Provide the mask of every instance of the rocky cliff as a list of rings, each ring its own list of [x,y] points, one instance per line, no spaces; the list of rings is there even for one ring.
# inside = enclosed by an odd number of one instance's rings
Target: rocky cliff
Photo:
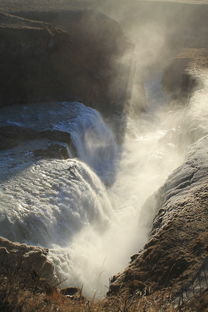
[[[0,237],[0,311],[16,311],[21,307],[21,311],[29,311],[31,302],[33,301],[33,307],[36,300],[37,310],[39,306],[43,305],[43,298],[38,294],[50,292],[53,287],[56,286],[58,282],[55,274],[53,265],[47,259],[48,250],[43,248],[30,246],[24,244],[14,243],[6,239]]]
[[[208,147],[208,138],[206,137],[199,141],[192,147],[184,164],[174,171],[168,179],[165,184],[154,197],[154,200],[149,201],[146,205],[146,209],[151,208],[147,206],[155,202],[154,208],[157,211],[149,241],[140,252],[132,257],[131,265],[120,275],[113,277],[110,287],[109,295],[111,296],[120,294],[139,297],[144,295],[148,296],[159,290],[167,293],[171,293],[172,299],[182,296],[185,291],[188,298],[193,296],[193,292],[201,292],[208,287],[206,282],[207,276],[208,247],[207,242],[208,238],[207,225],[207,202],[208,194],[207,173],[208,165],[207,161]]]
[[[1,12],[0,17],[0,33],[1,37],[0,54],[1,61],[0,70],[0,106],[19,104],[44,101],[71,100],[78,100],[99,110],[108,116],[112,113],[119,113],[123,111],[126,92],[126,85],[128,77],[128,72],[119,62],[129,45],[118,24],[109,18],[93,11],[68,11],[63,14],[63,20],[59,18],[59,13],[41,15],[33,13],[33,20]],[[37,21],[38,18],[44,21]]]

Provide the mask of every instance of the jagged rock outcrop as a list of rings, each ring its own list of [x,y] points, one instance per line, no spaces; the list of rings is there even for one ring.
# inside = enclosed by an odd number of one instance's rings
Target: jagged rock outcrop
[[[54,267],[51,262],[47,259],[48,249],[31,246],[10,241],[4,238],[0,237],[0,311],[2,312],[19,311],[26,312],[34,310],[35,311],[54,311],[61,311],[60,302],[64,301],[56,288],[60,284],[55,274]]]
[[[150,240],[138,254],[132,257],[132,261],[128,268],[122,273],[112,279],[110,287],[109,295],[128,294],[150,294],[158,290],[171,289],[172,294],[177,294],[182,290],[191,288],[193,283],[204,264],[207,260],[208,250],[208,212],[207,208],[208,190],[207,178],[208,166],[207,158],[208,152],[208,137],[205,137],[196,143],[192,148],[184,164],[174,171],[165,184],[156,195],[156,208],[158,212],[154,222]]]
[[[66,11],[61,19],[58,13],[50,15],[37,13],[34,18],[44,19],[46,21],[37,21],[0,12],[0,34],[1,38],[0,51],[1,62],[0,67],[0,106],[10,105],[10,104],[65,100],[78,100],[99,110],[108,116],[114,113],[121,113],[124,107],[126,87],[128,72],[122,65],[118,65],[120,59],[125,53],[129,45],[118,24],[110,18],[93,11]]]
[[[65,143],[69,146],[72,146],[72,143],[71,138],[69,133],[63,131],[51,130],[38,131],[31,128],[27,128],[19,126],[3,126],[5,127],[0,127],[0,150],[5,150],[16,146],[26,141],[37,140],[47,139],[53,141],[61,142]],[[60,146],[59,144],[60,148],[58,152],[58,148],[54,148],[54,153],[56,149],[58,156],[61,151],[60,156],[62,153],[63,158],[67,158],[68,157],[66,148],[61,148],[61,144]],[[53,148],[50,147],[50,149],[53,149]]]
[[[47,258],[48,250],[44,248],[30,246],[25,244],[15,243],[8,240],[4,238],[0,237],[0,276],[6,279],[10,279],[16,281],[20,284],[27,288],[34,288],[34,284],[41,289],[41,288],[45,288],[46,284],[52,286],[56,286],[57,280],[53,266]]]

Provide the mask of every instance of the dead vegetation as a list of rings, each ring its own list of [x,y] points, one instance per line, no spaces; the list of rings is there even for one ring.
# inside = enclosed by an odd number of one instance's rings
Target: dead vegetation
[[[9,277],[0,276],[0,311],[5,312],[86,312],[154,312],[158,311],[171,312],[181,311],[182,312],[196,311],[205,312],[207,311],[208,297],[208,291],[207,289],[186,300],[181,300],[181,295],[174,300],[170,289],[162,291],[158,291],[148,296],[142,296],[136,295],[126,298],[121,296],[117,296],[100,300],[91,299],[90,301],[83,297],[81,289],[77,294],[71,296],[63,295],[59,289],[55,287],[51,287],[48,283],[42,284],[40,288],[39,280],[34,281],[33,286],[28,289],[24,284],[16,279],[16,276],[11,274]]]

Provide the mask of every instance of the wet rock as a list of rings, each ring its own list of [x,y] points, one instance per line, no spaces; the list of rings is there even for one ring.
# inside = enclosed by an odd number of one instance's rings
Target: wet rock
[[[37,133],[35,130],[22,127],[14,126],[3,126],[5,127],[0,127],[0,150],[3,150],[11,148],[27,140],[35,139]]]
[[[49,148],[43,149],[38,149],[33,152],[34,156],[37,158],[50,158],[61,159],[65,159],[69,158],[69,155],[67,150],[66,147],[58,144],[52,144],[47,147]]]
[[[75,156],[76,152],[74,147],[69,133],[61,131],[55,130],[49,130],[39,131],[29,128],[18,126],[5,126],[0,128],[0,150],[6,150],[17,146],[26,141],[38,140],[47,139],[51,141],[55,141],[67,144],[70,150],[71,150]],[[45,158],[58,158],[65,159],[69,157],[68,151],[65,145],[57,144],[52,144],[44,149],[38,149],[33,152],[34,156]]]

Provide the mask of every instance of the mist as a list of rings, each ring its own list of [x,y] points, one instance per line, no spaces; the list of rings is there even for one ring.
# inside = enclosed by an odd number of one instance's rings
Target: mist
[[[107,191],[112,207],[109,226],[105,231],[99,233],[89,225],[83,228],[74,238],[68,249],[56,249],[51,251],[50,257],[57,264],[58,274],[65,280],[65,285],[75,285],[83,288],[85,295],[100,297],[104,296],[108,288],[109,279],[127,266],[131,256],[139,251],[148,240],[154,218],[157,212],[155,202],[149,199],[165,182],[169,174],[182,163],[191,145],[196,139],[192,132],[197,133],[197,139],[208,133],[208,126],[203,123],[204,117],[204,113],[208,114],[208,110],[204,104],[206,88],[206,83],[204,88],[194,94],[188,107],[169,109],[163,105],[150,116],[146,114],[135,119],[129,118],[119,171],[115,184]],[[184,132],[184,122],[186,118],[189,125],[188,132]],[[203,124],[203,135],[200,131]]]
[[[64,244],[60,228],[53,230],[58,225],[50,215],[48,216],[55,237],[44,243],[50,248],[49,258],[55,265],[57,274],[63,286],[77,286],[83,289],[85,295],[91,297],[101,297],[105,295],[108,289],[110,279],[116,274],[123,271],[130,261],[130,257],[142,249],[149,238],[154,218],[157,213],[153,195],[159,190],[169,176],[184,160],[191,145],[208,133],[207,119],[208,115],[208,106],[206,102],[206,95],[208,91],[207,71],[203,71],[190,73],[199,83],[190,97],[185,99],[179,98],[173,99],[162,83],[164,70],[185,46],[191,48],[200,45],[206,35],[206,31],[202,26],[198,27],[199,20],[206,17],[201,15],[204,7],[196,8],[185,3],[178,7],[175,2],[170,4],[158,2],[132,0],[127,3],[123,1],[98,1],[86,2],[87,9],[94,9],[107,15],[119,22],[129,43],[129,48],[123,56],[112,65],[116,68],[122,67],[123,74],[128,76],[127,94],[124,115],[115,116],[124,120],[124,136],[122,142],[115,142],[116,132],[113,136],[112,125],[115,119],[103,121],[101,115],[79,103],[75,104],[82,113],[82,118],[75,118],[69,127],[66,119],[64,123],[57,123],[55,128],[71,132],[80,160],[76,162],[76,172],[69,177],[75,184],[67,183],[68,173],[62,177],[63,189],[67,199],[66,203],[55,202],[53,198],[54,207],[60,204],[57,214],[61,220],[59,226],[65,224]],[[83,221],[78,224],[78,230],[73,231],[73,225],[64,219],[63,210],[68,215],[67,209],[70,204],[74,209],[71,220]],[[57,179],[60,164],[54,162],[56,177],[51,178]],[[82,193],[86,193],[84,200],[74,204]],[[68,225],[72,227],[73,234],[67,235]],[[50,175],[45,169],[41,169],[43,176]],[[75,190],[73,185],[77,186],[75,199],[71,195]],[[112,83],[112,90],[119,81],[115,79]],[[34,243],[35,239],[31,238],[28,243]],[[200,35],[196,36],[195,26]],[[92,211],[88,208],[94,203]],[[84,170],[85,180],[81,177]],[[84,181],[85,188],[80,184]],[[46,167],[41,163],[40,168]]]
[[[184,46],[194,46],[201,37],[193,41],[193,29],[198,22],[199,16],[193,17],[196,12],[193,8],[188,8],[184,3],[181,8],[171,4],[174,13],[166,8],[166,4],[158,4],[158,8],[152,3],[144,3],[140,5],[135,1],[127,2],[99,2],[98,9],[120,22],[126,35],[132,43],[132,47],[120,61],[120,63],[130,69],[128,91],[126,129],[119,168],[115,183],[107,192],[113,208],[110,225],[106,231],[98,235],[90,226],[83,229],[74,239],[65,257],[61,261],[57,252],[51,252],[51,258],[59,262],[61,268],[62,261],[69,263],[70,270],[58,272],[64,277],[70,276],[65,284],[74,284],[82,287],[85,294],[89,296],[102,297],[107,291],[110,279],[128,265],[131,256],[143,248],[149,237],[153,220],[157,212],[155,203],[152,196],[163,185],[170,174],[183,162],[191,144],[208,133],[207,118],[208,111],[205,97],[207,86],[206,73],[201,73],[200,77],[194,77],[201,81],[201,88],[196,90],[188,100],[178,99],[174,101],[162,86],[162,74],[164,69]],[[177,23],[174,22],[177,15]],[[187,34],[187,26],[190,28]],[[205,33],[201,33],[202,38]]]

